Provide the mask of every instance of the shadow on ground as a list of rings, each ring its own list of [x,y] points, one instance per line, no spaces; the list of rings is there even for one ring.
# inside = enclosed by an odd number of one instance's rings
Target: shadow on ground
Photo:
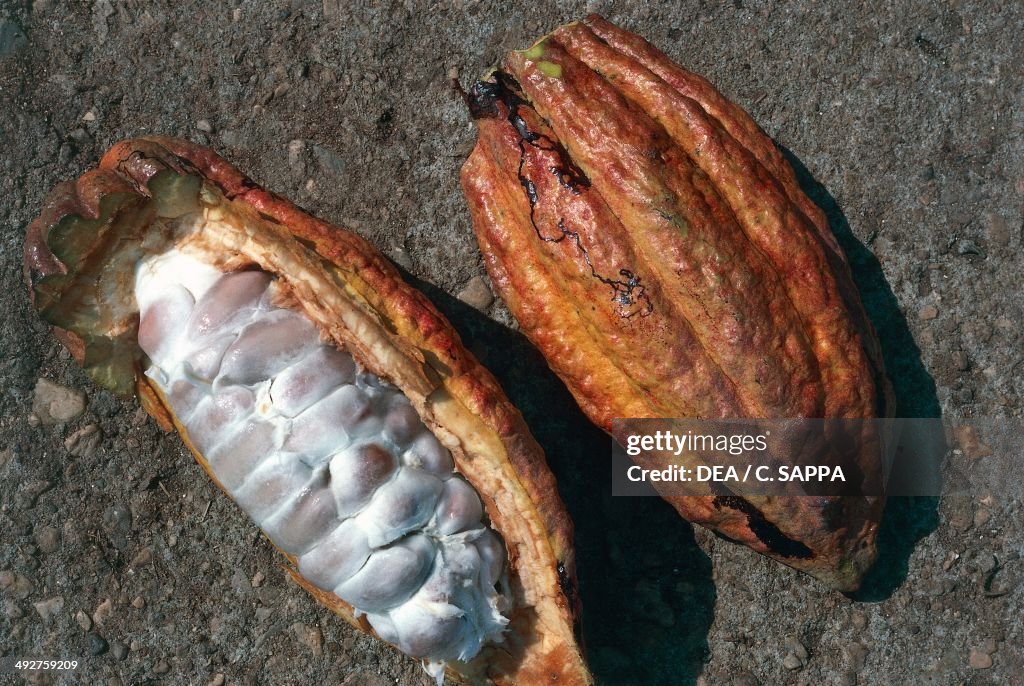
[[[689,686],[695,683],[709,654],[707,635],[713,619],[715,596],[710,560],[696,544],[692,530],[665,501],[652,497],[613,497],[611,485],[611,439],[584,416],[561,381],[549,369],[539,353],[522,334],[502,326],[439,289],[404,272],[402,276],[422,290],[454,325],[468,348],[492,371],[524,417],[546,454],[575,526],[578,575],[583,606],[583,635],[589,661],[600,686],[647,684]]]
[[[798,158],[784,146],[779,146],[796,173],[801,188],[826,214],[832,230],[848,258],[855,282],[869,317],[878,333],[887,374],[893,386],[896,398],[896,418],[939,418],[941,414],[934,381],[922,362],[919,350],[876,258],[853,234],[846,218],[829,192],[810,173]],[[876,602],[887,599],[906,579],[910,556],[919,541],[937,528],[939,498],[928,496],[890,498],[885,509],[878,539],[879,559],[865,578],[862,588],[852,596],[857,601]],[[944,435],[927,436],[934,444],[922,449],[930,455],[945,454]]]

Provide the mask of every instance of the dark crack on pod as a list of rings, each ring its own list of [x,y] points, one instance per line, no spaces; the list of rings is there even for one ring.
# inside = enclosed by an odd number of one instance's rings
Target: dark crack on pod
[[[564,562],[559,560],[556,571],[557,571],[560,590],[565,597],[570,608],[579,608],[581,604],[577,588],[568,572]],[[583,642],[583,629],[581,620],[577,619],[573,625],[573,632],[577,641]]]
[[[535,215],[539,198],[536,185],[524,172],[527,146],[542,151],[555,153],[559,159],[559,165],[550,166],[549,171],[558,178],[559,184],[574,195],[579,195],[582,188],[590,188],[590,180],[572,159],[562,144],[546,135],[531,130],[519,111],[521,107],[531,107],[519,94],[520,86],[512,76],[502,71],[493,73],[494,81],[478,81],[469,94],[461,93],[474,119],[500,117],[499,102],[504,105],[508,113],[506,119],[517,133],[520,157],[517,176],[530,204],[530,222],[539,238],[546,243],[559,243],[569,238],[585,261],[593,277],[613,290],[610,300],[618,306],[621,318],[628,319],[637,315],[645,317],[653,313],[653,305],[639,276],[629,269],[620,269],[618,275],[623,279],[616,279],[600,274],[594,267],[589,253],[582,243],[580,234],[567,228],[564,216],[555,223],[560,235],[552,237],[544,234],[537,223]]]
[[[799,559],[813,559],[814,552],[803,543],[787,536],[773,523],[766,519],[764,515],[748,500],[739,496],[727,496],[719,495],[714,498],[714,506],[718,509],[726,507],[742,512],[746,515],[749,529],[756,535],[758,539],[774,552],[785,557]]]

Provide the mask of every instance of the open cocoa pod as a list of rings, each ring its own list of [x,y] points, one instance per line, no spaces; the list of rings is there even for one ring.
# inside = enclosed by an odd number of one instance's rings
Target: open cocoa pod
[[[540,448],[493,378],[463,346],[453,328],[374,248],[356,235],[314,218],[255,184],[212,151],[181,140],[154,137],[122,142],[106,153],[98,168],[56,188],[26,235],[25,270],[35,307],[96,382],[122,395],[134,394],[164,428],[175,427],[204,470],[253,518],[286,557],[294,580],[347,621],[420,660],[441,684],[446,674],[456,683],[583,686],[592,683],[575,638],[576,598],[572,527]]]
[[[888,414],[893,404],[876,337],[862,306],[845,259],[821,210],[802,192],[788,163],[748,114],[638,36],[593,16],[555,30],[524,51],[514,51],[466,96],[480,136],[460,175],[479,243],[493,284],[527,334],[593,421],[610,432],[613,418],[866,418]],[[681,515],[843,590],[854,590],[876,555],[875,541],[883,497],[743,497],[724,495],[668,498]],[[880,478],[879,455],[862,454],[859,467],[869,481]]]

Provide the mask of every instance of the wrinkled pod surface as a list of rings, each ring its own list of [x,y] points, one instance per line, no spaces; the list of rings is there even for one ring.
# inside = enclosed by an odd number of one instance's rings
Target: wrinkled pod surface
[[[864,418],[887,415],[892,409],[891,391],[882,367],[879,345],[856,292],[847,264],[822,212],[803,194],[787,161],[750,117],[702,78],[682,69],[642,38],[595,16],[554,30],[527,50],[510,52],[495,71],[465,97],[480,136],[460,175],[490,279],[520,324],[593,421],[610,432],[613,418]],[[762,497],[726,494],[666,497],[683,516],[846,591],[855,589],[876,555],[875,541],[883,497]],[[878,493],[879,455],[866,449],[854,465],[867,493]]]
[[[210,151],[172,138],[119,143],[101,162],[100,169],[56,190],[26,239],[26,270],[36,306],[94,379],[120,393],[135,392],[160,423],[176,427],[199,462],[291,561],[293,576],[316,597],[354,624],[420,660],[440,684],[446,672],[457,682],[480,684],[591,684],[574,638],[575,592],[572,570],[571,528],[539,449],[493,380],[464,349],[448,323],[367,244],[349,233],[322,223],[253,184]]]

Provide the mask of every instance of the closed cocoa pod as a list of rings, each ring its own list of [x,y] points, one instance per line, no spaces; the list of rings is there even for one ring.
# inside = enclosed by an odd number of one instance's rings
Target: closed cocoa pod
[[[888,415],[893,404],[876,337],[862,306],[845,259],[822,213],[799,188],[793,171],[773,143],[743,110],[723,97],[705,80],[679,67],[642,38],[595,16],[554,30],[528,49],[509,53],[499,67],[466,96],[480,136],[460,176],[491,281],[526,333],[592,420],[609,432],[614,418],[866,418]],[[854,590],[876,555],[875,537],[884,501],[882,497],[742,497],[727,495],[668,497],[681,515],[843,590]],[[880,478],[878,454],[869,450],[860,455],[858,467],[870,482]]]
[[[366,240],[310,216],[284,199],[262,189],[210,150],[178,139],[155,137],[119,142],[91,172],[55,188],[26,236],[25,273],[35,307],[94,381],[124,396],[135,395],[160,425],[177,430],[201,466],[251,516],[287,559],[294,579],[325,605],[358,628],[403,647],[440,682],[482,685],[593,684],[575,637],[578,614],[571,524],[539,446],[492,376],[469,354],[448,322]],[[469,506],[456,526],[438,526],[435,512],[444,492],[470,493]]]

